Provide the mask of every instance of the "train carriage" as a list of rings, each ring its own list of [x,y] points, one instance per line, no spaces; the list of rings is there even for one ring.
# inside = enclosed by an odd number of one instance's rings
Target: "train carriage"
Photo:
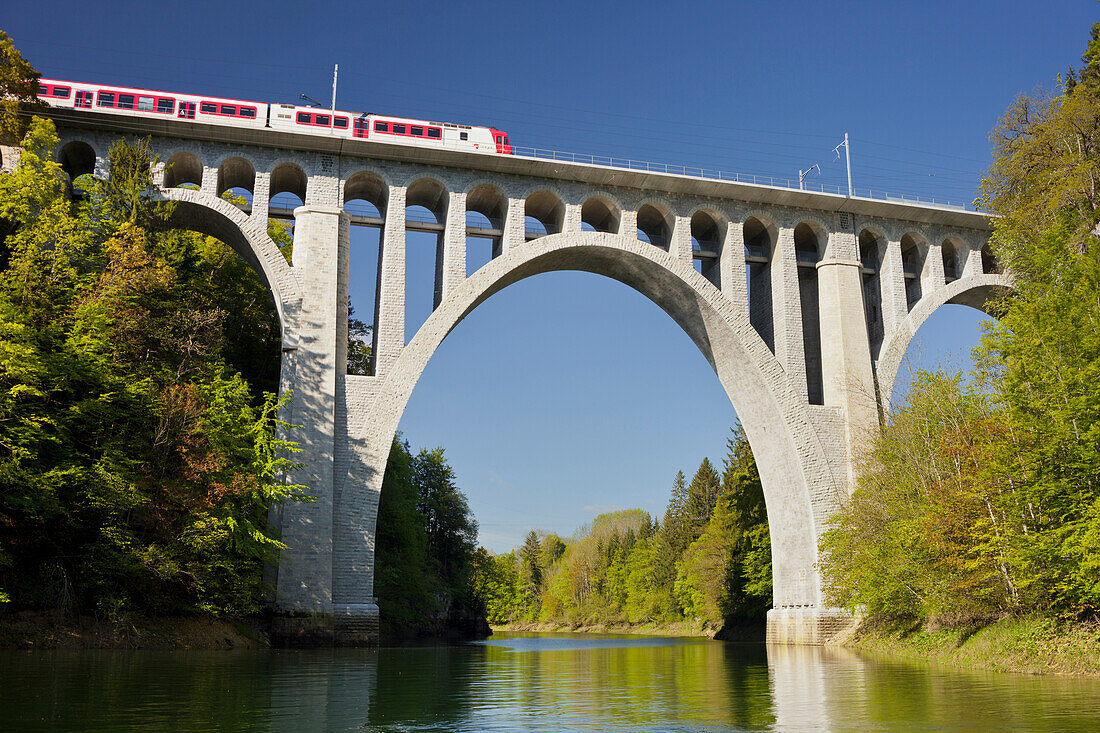
[[[511,155],[512,150],[507,134],[494,128],[435,122],[396,117],[273,103],[264,103],[113,86],[106,86],[47,79],[39,81],[39,99],[53,106],[163,119],[167,118],[223,126],[255,128],[352,139],[364,139],[391,144],[445,148]]]

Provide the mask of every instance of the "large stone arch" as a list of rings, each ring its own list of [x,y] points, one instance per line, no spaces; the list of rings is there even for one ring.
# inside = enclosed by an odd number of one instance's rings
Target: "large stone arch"
[[[630,235],[572,231],[538,238],[491,261],[450,293],[419,330],[378,385],[367,379],[347,380],[347,430],[350,461],[334,500],[333,601],[336,618],[370,612],[376,513],[362,507],[376,507],[390,444],[415,385],[435,351],[450,332],[485,300],[508,286],[534,275],[563,270],[586,271],[620,281],[656,303],[680,325],[711,364],[738,414],[760,466],[772,536],[775,613],[786,614],[785,621],[800,614],[819,620],[825,610],[816,568],[819,530],[843,493],[828,469],[825,451],[799,393],[749,321],[748,316],[690,265]]]
[[[175,202],[167,227],[191,230],[215,237],[233,248],[254,270],[271,292],[281,325],[282,350],[287,350],[297,347],[297,325],[302,296],[300,284],[286,258],[267,234],[265,222],[253,220],[230,202],[199,190],[172,188],[161,190],[160,195],[164,200]]]
[[[957,304],[970,306],[991,315],[990,305],[1000,295],[1014,291],[1013,279],[1003,274],[985,274],[961,278],[928,293],[917,302],[907,316],[886,338],[880,351],[880,356],[876,363],[876,376],[883,410],[889,410],[895,382],[904,356],[914,336],[920,328],[935,311],[945,304]]]

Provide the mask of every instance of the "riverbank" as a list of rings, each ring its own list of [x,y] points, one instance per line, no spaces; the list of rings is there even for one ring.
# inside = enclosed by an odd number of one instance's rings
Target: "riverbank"
[[[1075,676],[1100,676],[1100,620],[1072,624],[1039,617],[1008,617],[947,627],[881,618],[868,619],[847,635],[835,640],[835,644],[851,648],[870,656],[958,668],[979,669],[1030,674],[1051,674]]]
[[[620,623],[542,622],[523,622],[490,626],[494,632],[586,633],[597,634],[625,634],[650,636],[699,637],[731,641],[764,641],[765,622],[761,620],[758,624],[751,624],[743,626],[728,626],[721,624],[710,624],[695,622],[684,622],[662,623],[650,622],[638,624]]]
[[[250,628],[250,624],[203,616],[165,617],[136,617],[118,622],[107,622],[90,617],[62,618],[57,613],[23,611],[0,615],[0,649],[141,649],[174,650],[257,649],[269,646],[265,635],[257,628]]]

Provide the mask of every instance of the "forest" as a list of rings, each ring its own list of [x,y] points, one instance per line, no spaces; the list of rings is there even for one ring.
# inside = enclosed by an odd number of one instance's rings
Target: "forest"
[[[760,626],[771,603],[771,551],[763,492],[756,465],[742,429],[738,425],[729,439],[721,473],[705,457],[689,483],[681,470],[675,477],[664,516],[656,521],[640,508],[602,514],[567,539],[552,533],[529,531],[522,546],[509,553],[495,556],[481,555],[474,579],[475,592],[482,598],[491,624],[500,625],[528,622],[575,625],[626,625],[687,623],[700,629],[728,626]]]
[[[108,176],[68,178],[57,161],[58,138],[52,121],[34,117],[37,74],[0,31],[6,97],[0,101],[0,136],[22,152],[14,172],[0,177],[0,611],[49,611],[72,620],[84,615],[113,622],[133,617],[190,614],[238,618],[263,612],[272,592],[264,576],[283,546],[267,515],[279,502],[312,500],[307,486],[287,486],[282,479],[295,462],[294,426],[279,422],[275,412],[291,396],[279,395],[280,327],[270,295],[260,279],[234,251],[214,238],[167,227],[172,204],[154,201],[149,140],[113,143],[107,155]],[[382,605],[382,632],[389,638],[450,632],[487,634],[482,607],[470,590],[478,529],[441,448],[412,453],[407,443],[394,441],[380,508],[376,584]],[[369,374],[369,328],[349,309],[348,373]],[[267,232],[289,260],[292,253],[291,224],[272,220]]]
[[[980,189],[979,207],[996,214],[991,242],[996,257],[1015,279],[1015,292],[993,303],[996,322],[984,334],[972,373],[923,373],[864,457],[860,486],[824,537],[821,562],[830,601],[860,613],[950,624],[1031,612],[1063,620],[1088,620],[1100,613],[1100,284],[1100,26],[1094,25],[1080,71],[1069,69],[1052,92],[1018,96],[992,132],[993,164]]]

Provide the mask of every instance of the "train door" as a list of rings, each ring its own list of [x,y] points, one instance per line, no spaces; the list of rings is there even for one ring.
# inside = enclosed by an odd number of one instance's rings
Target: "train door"
[[[353,136],[357,138],[367,138],[369,135],[369,119],[365,116],[354,119],[354,129]]]
[[[185,119],[194,119],[195,117],[196,104],[192,102],[185,102],[181,101],[179,104],[178,117]]]
[[[91,91],[78,90],[76,93],[75,102],[75,107],[80,108],[91,108],[92,102],[93,92]]]

